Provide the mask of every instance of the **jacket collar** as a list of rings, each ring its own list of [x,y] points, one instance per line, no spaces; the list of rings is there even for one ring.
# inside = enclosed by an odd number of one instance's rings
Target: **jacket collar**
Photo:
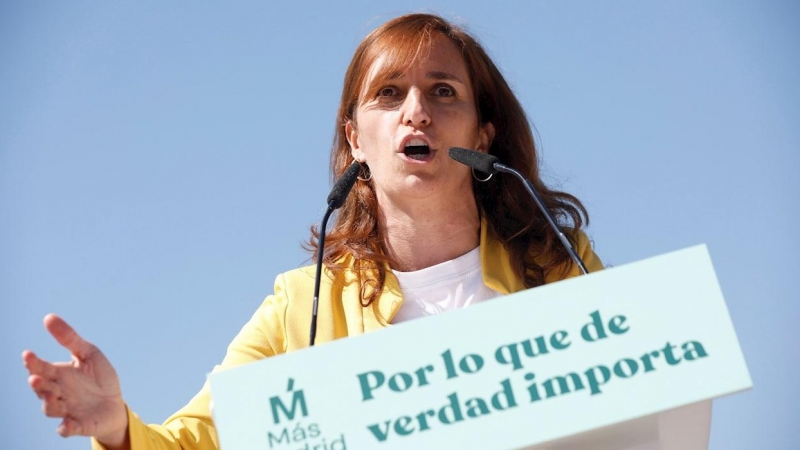
[[[520,291],[525,289],[524,282],[517,276],[512,267],[510,255],[502,242],[498,240],[485,220],[482,220],[481,227],[480,252],[481,264],[484,284],[488,287],[504,295]]]

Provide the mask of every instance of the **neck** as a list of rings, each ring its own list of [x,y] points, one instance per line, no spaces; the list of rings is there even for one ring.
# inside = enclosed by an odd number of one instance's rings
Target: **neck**
[[[382,208],[379,218],[379,225],[385,233],[384,250],[393,260],[392,269],[405,272],[423,269],[462,256],[479,245],[480,219],[475,201],[471,198],[464,202],[444,202],[435,207],[417,208]]]

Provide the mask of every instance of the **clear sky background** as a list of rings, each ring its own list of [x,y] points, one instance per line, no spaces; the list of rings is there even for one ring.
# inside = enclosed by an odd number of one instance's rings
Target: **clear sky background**
[[[145,421],[159,423],[191,398],[232,338],[271,290],[276,274],[309,263],[301,246],[311,224],[320,221],[329,187],[328,156],[343,74],[355,47],[367,32],[400,13],[431,10],[465,25],[481,39],[524,104],[539,139],[547,182],[577,195],[589,209],[595,249],[607,264],[619,265],[700,243],[707,243],[756,388],[714,402],[711,449],[788,449],[800,442],[799,242],[797,238],[800,146],[800,8],[794,1],[680,1],[529,1],[509,2],[415,1],[263,2],[59,1],[0,1],[0,419],[1,447],[11,449],[86,449],[87,438],[60,439],[27,384],[19,353],[27,347],[54,361],[68,357],[40,325],[45,313],[58,312],[105,352],[119,371],[126,400]]]

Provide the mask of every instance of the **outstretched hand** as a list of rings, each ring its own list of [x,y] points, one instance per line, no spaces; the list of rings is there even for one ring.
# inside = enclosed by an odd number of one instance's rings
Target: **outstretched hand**
[[[46,416],[63,418],[57,432],[64,437],[76,435],[93,436],[110,447],[122,446],[126,439],[128,422],[126,406],[121,395],[119,379],[115,370],[108,360],[97,347],[81,338],[69,324],[55,314],[49,314],[44,319],[44,326],[60,344],[70,351],[73,360],[66,362],[50,363],[39,358],[31,351],[27,350],[22,353],[23,362],[29,373],[28,383],[43,403],[43,410]]]

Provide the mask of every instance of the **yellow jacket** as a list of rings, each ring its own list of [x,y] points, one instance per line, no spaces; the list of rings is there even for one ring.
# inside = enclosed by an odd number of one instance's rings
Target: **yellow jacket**
[[[310,317],[312,306],[315,266],[308,266],[281,274],[276,279],[274,293],[267,297],[249,321],[229,345],[225,358],[213,371],[218,371],[271,356],[304,348],[308,345]],[[403,302],[397,279],[388,272],[384,288],[380,296],[369,307],[362,307],[359,298],[359,287],[352,274],[345,274],[338,278],[323,275],[318,313],[319,320],[316,341],[322,343],[345,337],[358,335],[387,327]],[[217,436],[210,412],[210,392],[207,382],[199,393],[184,407],[167,419],[163,425],[146,425],[132,410],[128,410],[130,444],[133,450],[155,449],[214,450],[218,448]],[[525,289],[523,282],[514,274],[507,251],[486,226],[481,226],[480,253],[484,285],[502,294],[509,294]],[[603,269],[602,263],[594,253],[585,234],[578,232],[576,250],[591,272]],[[556,271],[545,279],[546,284],[578,275],[580,270],[574,266],[564,277]],[[105,450],[96,440],[92,440],[93,450]]]

